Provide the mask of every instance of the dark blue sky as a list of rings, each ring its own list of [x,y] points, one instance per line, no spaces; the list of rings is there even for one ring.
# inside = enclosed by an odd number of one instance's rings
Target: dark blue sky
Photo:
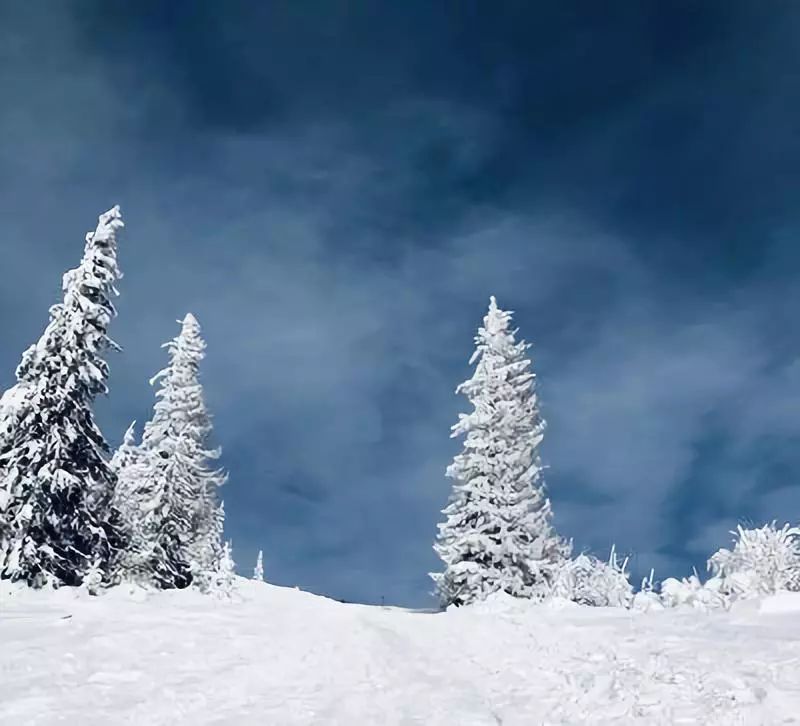
[[[800,5],[793,2],[446,2],[0,2],[0,388],[11,384],[19,354],[40,334],[64,272],[81,257],[83,235],[99,213],[119,201],[128,225],[119,251],[124,274],[114,335],[126,352],[112,357],[112,395],[99,408],[108,439],[118,441],[131,418],[147,419],[153,398],[146,381],[165,361],[159,345],[178,331],[174,321],[192,310],[202,323],[210,347],[204,378],[230,480],[224,492],[229,529],[241,569],[249,571],[261,546],[268,579],[351,600],[427,605],[435,523],[450,491],[443,471],[458,448],[448,430],[465,405],[452,391],[468,374],[473,335],[492,293],[510,309],[532,349],[549,430],[542,449],[558,528],[582,549],[631,551],[636,574],[683,575],[728,541],[737,519],[796,521],[800,515],[800,376],[798,210],[800,150]]]

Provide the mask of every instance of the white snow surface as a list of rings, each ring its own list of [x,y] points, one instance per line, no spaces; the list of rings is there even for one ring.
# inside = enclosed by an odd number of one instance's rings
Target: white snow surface
[[[800,724],[800,594],[782,594],[711,613],[685,608],[646,613],[607,608],[591,608],[560,601],[537,605],[499,594],[478,605],[436,613],[340,603],[300,591],[239,578],[237,599],[230,603],[189,591],[150,592],[119,588],[96,598],[80,590],[28,591],[0,581],[0,724],[11,726],[136,724],[142,725],[415,724],[455,726],[557,724]]]

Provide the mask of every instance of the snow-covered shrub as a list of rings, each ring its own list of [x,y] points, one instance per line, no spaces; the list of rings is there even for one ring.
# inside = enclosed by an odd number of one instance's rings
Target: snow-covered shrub
[[[83,579],[82,585],[85,587],[90,594],[98,594],[102,584],[104,575],[103,570],[103,564],[99,557],[95,556],[92,563]]]
[[[734,546],[732,550],[722,548],[708,560],[708,568],[719,582],[719,589],[724,595],[740,599],[772,594],[781,590],[800,591],[800,528],[785,525],[779,530],[774,521],[760,528],[746,529],[739,525],[734,534]]]
[[[668,578],[661,582],[660,590],[661,594],[661,600],[665,607],[675,607],[685,604],[689,604],[691,599],[696,591],[701,586],[699,581],[695,582],[695,577],[679,579],[673,578]]]
[[[640,589],[634,596],[631,608],[635,610],[645,612],[655,610],[663,610],[664,606],[655,590],[654,579],[654,571],[652,568],[648,577],[643,578]]]
[[[800,528],[785,525],[779,529],[774,521],[760,528],[747,529],[739,525],[734,533],[734,546],[732,550],[722,548],[708,560],[707,566],[712,576],[702,584],[696,572],[691,577],[680,580],[669,578],[661,583],[661,601],[666,608],[685,605],[704,610],[728,608],[733,600],[752,598],[772,594],[782,590],[800,591]]]
[[[727,607],[728,602],[719,589],[719,582],[715,577],[703,584],[695,573],[687,578],[680,580],[673,578],[668,578],[661,583],[661,602],[666,607],[676,607],[685,605],[702,610],[709,610]]]
[[[604,562],[590,555],[583,553],[565,563],[559,571],[552,588],[552,595],[570,600],[580,604],[593,606],[630,607],[634,599],[633,588],[629,580],[629,573],[625,570],[627,558],[620,563],[613,546],[608,562]]]
[[[664,606],[657,593],[651,592],[646,592],[641,590],[635,593],[631,606],[631,609],[642,612],[646,612],[658,610],[663,610]]]

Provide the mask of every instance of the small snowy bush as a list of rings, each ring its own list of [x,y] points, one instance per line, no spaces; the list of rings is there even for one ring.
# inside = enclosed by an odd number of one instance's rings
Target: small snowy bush
[[[554,582],[551,594],[581,604],[593,606],[630,607],[633,601],[633,588],[629,581],[629,573],[625,570],[627,559],[619,562],[613,546],[608,562],[601,561],[591,555],[583,554],[565,563],[560,569]]]
[[[92,563],[83,579],[82,583],[89,593],[95,595],[99,593],[103,580],[103,564],[99,557],[95,556]]]
[[[644,612],[655,610],[663,610],[664,607],[659,596],[655,591],[654,580],[654,571],[652,568],[648,577],[643,578],[640,589],[634,596],[631,606],[632,609]]]
[[[673,578],[668,578],[661,583],[661,603],[666,607],[676,607],[685,605],[702,610],[709,610],[727,607],[727,600],[720,591],[718,578],[712,578],[703,585],[696,573],[687,578],[680,580]]]
[[[746,529],[739,525],[734,534],[734,546],[732,550],[722,548],[709,559],[708,568],[719,582],[719,589],[724,595],[739,599],[755,597],[774,593],[781,590],[800,591],[800,528],[785,525],[779,530],[774,521],[760,528]]]
[[[633,610],[644,612],[663,610],[664,606],[657,594],[653,592],[639,591],[635,593],[631,606]]]

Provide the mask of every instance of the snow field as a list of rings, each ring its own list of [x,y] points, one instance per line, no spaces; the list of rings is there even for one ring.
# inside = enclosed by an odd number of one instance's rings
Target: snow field
[[[560,601],[538,606],[500,594],[481,604],[437,614],[341,603],[300,591],[239,579],[237,600],[229,603],[191,591],[151,592],[118,589],[98,598],[68,587],[55,592],[20,590],[0,582],[0,693],[0,724],[14,726],[138,724],[142,725],[359,724],[455,726],[558,724],[800,724],[800,594],[783,593],[763,600],[738,603],[730,612],[705,613],[685,608],[646,613],[607,608],[587,608]]]

